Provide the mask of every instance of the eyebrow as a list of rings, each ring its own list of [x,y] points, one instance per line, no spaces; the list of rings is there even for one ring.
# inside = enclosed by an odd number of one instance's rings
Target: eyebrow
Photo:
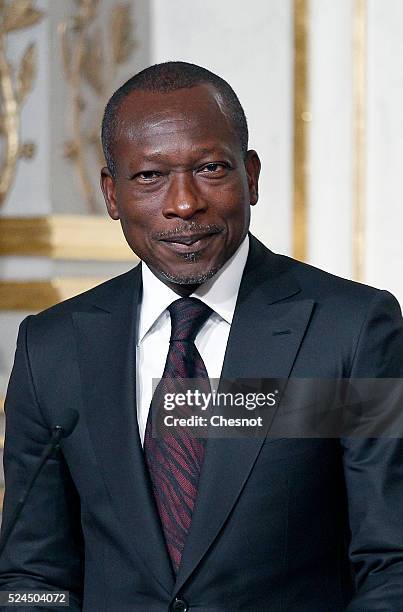
[[[228,155],[232,154],[232,150],[230,150],[225,147],[219,149],[215,148],[209,148],[195,149],[193,152],[199,156],[214,154],[222,155],[220,154]],[[141,158],[145,161],[149,161],[151,162],[165,157],[170,154],[161,150],[157,150],[145,155]]]

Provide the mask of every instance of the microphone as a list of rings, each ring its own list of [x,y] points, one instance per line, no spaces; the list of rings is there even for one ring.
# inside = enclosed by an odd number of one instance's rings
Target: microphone
[[[59,423],[53,426],[51,436],[49,441],[43,450],[38,464],[29,481],[27,486],[22,492],[18,500],[13,514],[9,522],[2,535],[2,540],[0,544],[0,557],[15,526],[32,488],[43,467],[54,450],[59,448],[60,441],[70,435],[75,428],[79,419],[78,411],[67,409],[62,414]]]

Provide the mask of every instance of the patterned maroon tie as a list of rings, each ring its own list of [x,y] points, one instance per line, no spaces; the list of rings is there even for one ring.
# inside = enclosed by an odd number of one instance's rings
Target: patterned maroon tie
[[[167,393],[186,392],[186,381],[181,379],[201,378],[209,388],[208,375],[205,365],[194,343],[197,333],[210,315],[212,311],[207,305],[195,298],[180,298],[172,303],[168,308],[171,318],[171,338],[163,375],[153,395],[146,426],[144,445],[145,458],[151,478],[153,490],[160,517],[167,546],[175,572],[178,570],[191,520],[197,494],[199,477],[204,458],[205,439],[192,436],[186,427],[178,427],[173,431],[165,427],[158,435],[153,437],[152,424],[157,411],[161,409],[162,397]]]

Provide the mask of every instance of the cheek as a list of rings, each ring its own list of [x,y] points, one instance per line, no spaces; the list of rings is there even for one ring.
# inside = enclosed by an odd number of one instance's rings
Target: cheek
[[[142,197],[134,193],[134,190],[127,188],[117,191],[117,206],[122,225],[128,229],[133,225],[140,227],[150,227],[158,217],[161,208],[159,199],[154,194],[142,195]]]
[[[247,196],[241,181],[238,179],[227,183],[223,183],[223,184],[219,186],[213,187],[215,194],[223,199],[224,202],[233,203],[233,204],[243,202]]]
[[[205,178],[195,179],[195,186],[208,202],[214,203],[230,205],[248,200],[249,202],[249,194],[247,182],[237,171],[233,171],[222,180],[209,180]]]
[[[249,197],[245,197],[243,193],[238,190],[237,191],[225,189],[217,189],[210,193],[207,200],[210,208],[210,213],[225,222],[235,233],[240,233],[236,230],[242,231],[242,226],[249,221],[250,215],[250,208]]]
[[[250,212],[251,210],[249,201],[247,200],[238,199],[227,206],[223,209],[224,215],[227,221],[231,226],[233,230],[237,230],[242,231],[242,227],[249,222],[250,218]]]

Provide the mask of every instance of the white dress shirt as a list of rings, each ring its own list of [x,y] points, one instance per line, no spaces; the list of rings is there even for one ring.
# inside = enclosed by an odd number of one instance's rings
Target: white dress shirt
[[[153,391],[153,379],[158,379],[162,377],[168,351],[171,328],[170,317],[167,307],[180,296],[157,278],[143,261],[142,266],[143,293],[139,314],[137,333],[137,382],[136,386],[137,406],[137,415],[140,437],[143,445],[147,419]],[[214,311],[199,331],[195,341],[196,346],[205,364],[210,379],[220,378],[228,338],[242,276],[249,250],[249,239],[247,235],[236,252],[213,277],[198,287],[192,295],[207,304]]]

